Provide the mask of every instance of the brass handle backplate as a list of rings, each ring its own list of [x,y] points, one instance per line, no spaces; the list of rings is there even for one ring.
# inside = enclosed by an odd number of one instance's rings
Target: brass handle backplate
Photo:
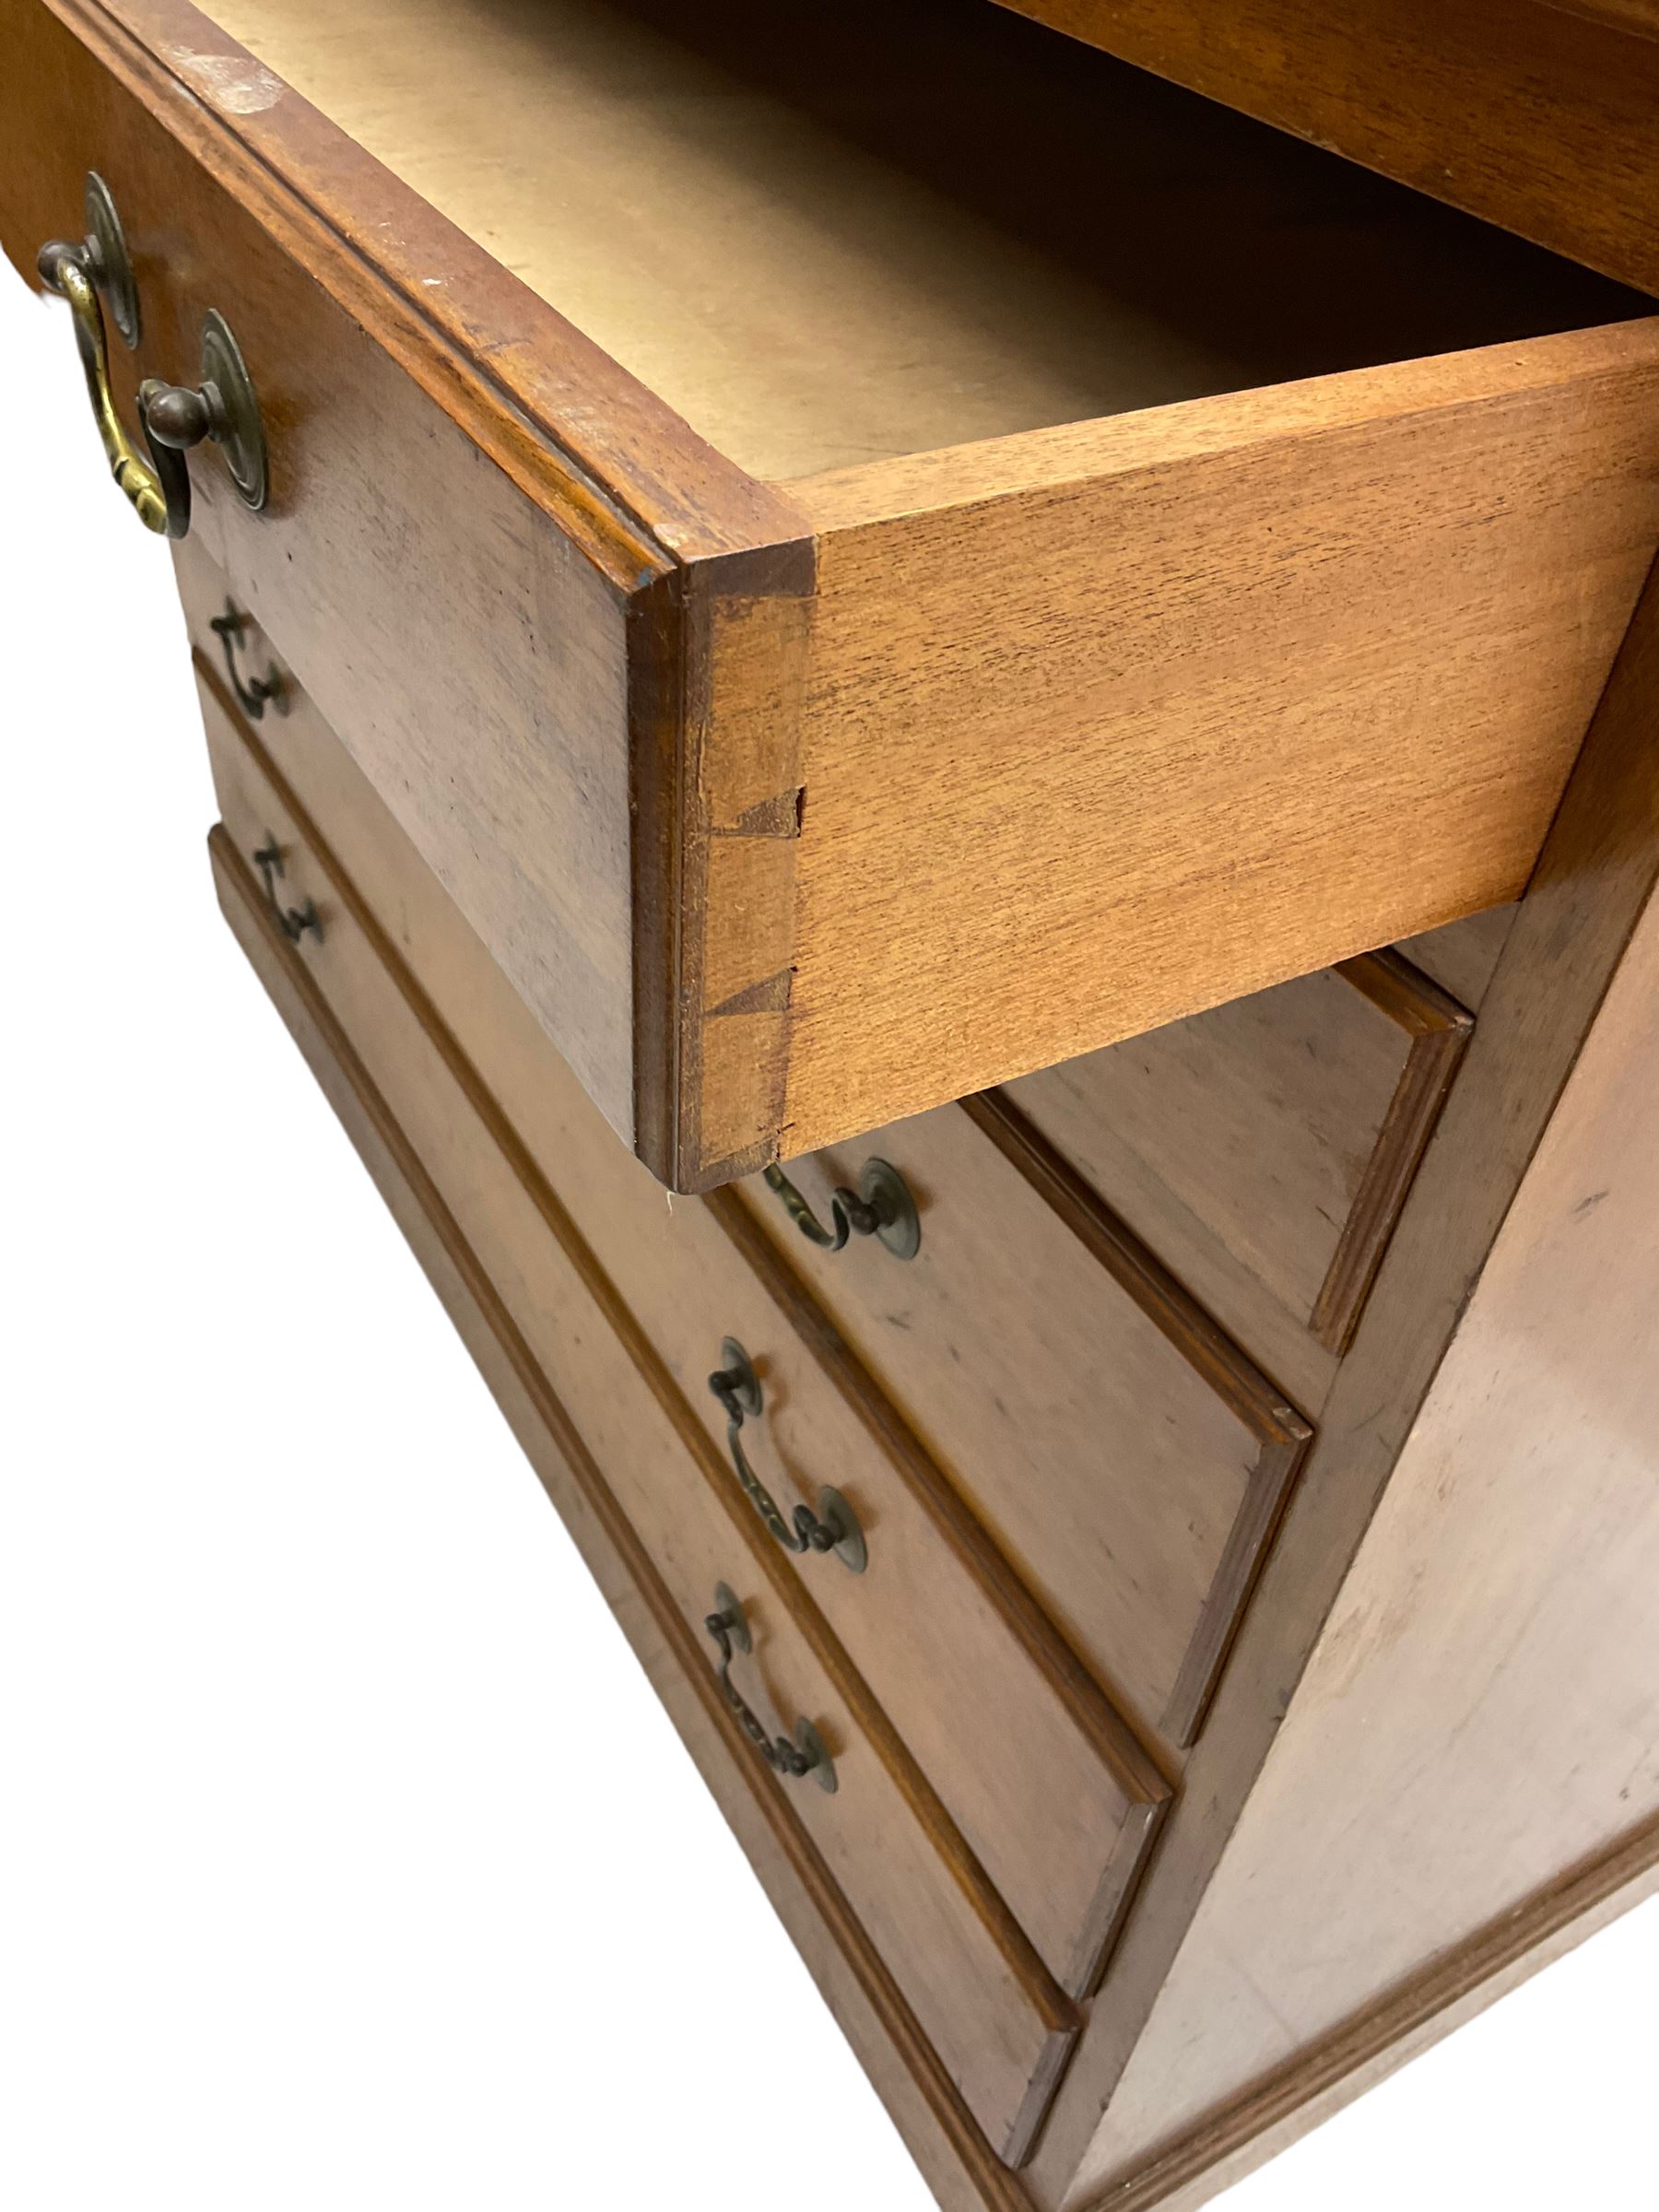
[[[106,293],[118,328],[129,345],[136,345],[140,327],[136,290],[122,229],[107,189],[94,173],[87,183],[88,236],[77,245],[54,241],[41,248],[37,265],[43,282],[68,302],[91,407],[112,476],[147,528],[168,538],[182,538],[191,527],[191,482],[183,453],[207,441],[219,447],[238,493],[251,509],[265,506],[268,487],[266,450],[256,397],[235,338],[218,311],[209,311],[203,323],[201,385],[192,390],[148,377],[138,385],[137,405],[144,452],[130,439],[117,413],[111,383],[100,291]]]
[[[747,1735],[773,1771],[792,1780],[811,1775],[819,1788],[832,1794],[840,1787],[834,1763],[817,1728],[806,1719],[797,1719],[794,1737],[773,1736],[732,1681],[730,1671],[735,1654],[752,1651],[752,1641],[743,1606],[724,1583],[717,1584],[714,1596],[716,1609],[705,1618],[705,1628],[720,1653],[719,1678],[725,1699]]]
[[[261,876],[266,901],[279,927],[290,942],[297,944],[305,934],[312,934],[320,944],[324,939],[323,924],[312,900],[308,897],[299,908],[286,906],[276,888],[277,880],[286,875],[281,848],[274,834],[266,830],[262,845],[253,850],[251,856]]]
[[[873,1236],[894,1256],[907,1260],[915,1257],[921,1242],[920,1220],[912,1193],[902,1176],[888,1162],[872,1157],[861,1171],[859,1192],[838,1187],[830,1199],[832,1230],[823,1228],[805,1196],[778,1166],[764,1169],[763,1179],[805,1237],[826,1251],[838,1253],[847,1243],[850,1235]]]
[[[851,1572],[863,1573],[869,1563],[866,1542],[853,1510],[840,1491],[827,1485],[819,1489],[817,1513],[804,1502],[794,1508],[793,1526],[752,1468],[743,1446],[741,1433],[746,1418],[759,1418],[764,1406],[760,1382],[743,1346],[729,1336],[722,1344],[722,1368],[709,1376],[709,1387],[726,1413],[728,1450],[740,1484],[764,1525],[778,1543],[794,1554],[832,1553]]]

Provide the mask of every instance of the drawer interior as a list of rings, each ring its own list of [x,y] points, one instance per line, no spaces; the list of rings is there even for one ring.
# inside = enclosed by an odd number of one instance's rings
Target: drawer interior
[[[1171,403],[1625,319],[1647,311],[1645,300],[1569,262],[981,0],[843,0],[834,8],[736,0],[215,0],[226,29],[754,477],[784,479]]]
[[[135,374],[195,375],[206,313],[229,312],[269,418],[273,499],[252,516],[211,457],[195,465],[202,542],[618,1133],[665,1182],[702,1190],[1513,899],[1526,881],[1659,540],[1659,322],[1631,294],[978,0],[760,11],[746,0],[213,0],[224,28],[181,0],[32,0],[0,112],[10,144],[0,236],[19,269],[71,222],[89,170],[115,190],[144,290],[144,343],[112,361],[129,421]]]

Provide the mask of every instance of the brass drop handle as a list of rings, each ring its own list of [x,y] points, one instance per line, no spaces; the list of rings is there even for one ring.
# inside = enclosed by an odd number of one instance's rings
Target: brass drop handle
[[[257,402],[235,338],[215,310],[203,322],[201,387],[188,390],[150,377],[138,386],[137,407],[145,450],[141,453],[121,423],[112,391],[100,289],[106,290],[124,336],[135,345],[138,330],[136,294],[122,229],[106,187],[93,175],[86,186],[89,233],[79,245],[53,241],[41,249],[37,267],[45,285],[67,300],[93,415],[112,476],[147,530],[176,540],[189,533],[192,488],[183,453],[207,441],[220,447],[240,497],[253,509],[264,507],[268,488],[265,446]]]
[[[233,602],[227,600],[224,614],[211,618],[210,628],[221,639],[229,683],[240,707],[249,720],[257,722],[263,718],[267,704],[274,704],[280,714],[285,704],[280,674],[274,664],[267,665],[266,674],[243,679],[237,665],[237,646],[249,624],[249,618],[237,609]]]
[[[273,833],[266,830],[263,844],[252,852],[252,858],[260,872],[267,903],[281,930],[290,942],[297,944],[306,933],[313,934],[319,943],[323,941],[323,926],[313,901],[307,896],[301,908],[287,907],[277,893],[276,883],[285,874],[281,849]]]
[[[817,1513],[804,1502],[795,1506],[791,1525],[752,1468],[743,1446],[741,1434],[746,1418],[759,1418],[764,1406],[760,1382],[743,1346],[729,1336],[722,1343],[722,1368],[709,1375],[709,1387],[726,1413],[728,1450],[741,1487],[771,1536],[793,1554],[832,1553],[851,1572],[863,1573],[868,1563],[867,1547],[859,1522],[846,1498],[828,1485],[819,1489]]]
[[[812,1722],[798,1718],[793,1737],[772,1735],[731,1679],[730,1670],[735,1654],[752,1651],[752,1640],[743,1606],[724,1583],[717,1584],[714,1594],[715,1610],[705,1617],[704,1626],[720,1653],[719,1680],[726,1700],[748,1739],[773,1771],[791,1780],[811,1775],[820,1789],[834,1794],[839,1785],[833,1760]]]
[[[861,1171],[859,1192],[839,1186],[830,1197],[832,1230],[824,1230],[803,1194],[778,1166],[764,1169],[763,1179],[804,1236],[826,1251],[838,1253],[848,1242],[850,1234],[874,1237],[894,1256],[907,1260],[915,1257],[921,1240],[919,1218],[912,1193],[900,1173],[884,1159],[871,1158]]]
[[[149,456],[147,462],[129,438],[116,412],[111,389],[102,319],[90,261],[84,249],[54,241],[41,248],[37,264],[43,281],[70,303],[76,345],[96,423],[113,477],[147,529],[168,537],[183,537],[190,524],[190,491],[187,467],[177,452],[156,441],[147,415],[146,398],[148,383],[140,387],[139,412]]]

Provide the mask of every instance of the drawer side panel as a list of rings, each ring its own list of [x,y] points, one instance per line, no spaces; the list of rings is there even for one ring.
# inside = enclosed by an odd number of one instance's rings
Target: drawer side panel
[[[1645,322],[1336,377],[918,458],[794,488],[819,527],[819,588],[807,690],[787,1157],[1119,1040],[1514,897],[1530,871],[1659,538],[1659,324]]]

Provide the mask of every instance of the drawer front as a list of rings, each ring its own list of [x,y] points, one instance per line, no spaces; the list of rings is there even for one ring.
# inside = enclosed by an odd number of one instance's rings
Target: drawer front
[[[232,920],[303,966],[436,1185],[690,1625],[706,1638],[711,1666],[727,1651],[734,1716],[756,1757],[781,1760],[779,1785],[842,1888],[988,2138],[1012,2161],[1027,2149],[1075,2034],[1078,2018],[1030,1947],[860,1681],[746,1507],[710,1469],[700,1431],[568,1222],[563,1239],[549,1227],[372,940],[373,926],[342,872],[319,859],[300,821],[235,740],[213,731],[213,764],[225,819],[214,844],[223,899]],[[704,1624],[720,1614],[724,1648]]]
[[[866,1678],[1027,1933],[1064,1986],[1081,1994],[1094,1983],[1168,1789],[1157,1771],[850,1349],[785,1272],[767,1267],[725,1194],[673,1209],[594,1119],[575,1085],[548,1067],[535,1117],[537,1152],[556,1163],[565,1201],[665,1363],[701,1417],[712,1445],[763,1487],[784,1530],[805,1506],[831,1535],[853,1520],[859,1550],[851,1568],[838,1547],[782,1554]],[[736,1424],[708,1385],[737,1346],[754,1367],[759,1406]]]
[[[707,957],[683,985],[719,1038],[701,1108],[730,1122],[731,1086],[771,1089],[777,1141],[798,1152],[1187,1015],[1513,893],[1528,872],[1659,535],[1653,332],[1583,330],[1643,310],[1636,297],[994,10],[841,7],[781,43],[757,39],[743,6],[667,12],[544,0],[500,46],[433,14],[396,69],[359,60],[373,6],[320,22],[308,0],[216,0],[267,61],[473,228],[755,476],[785,481],[816,546],[806,651],[773,659],[763,712],[742,729],[688,725],[688,791],[707,788],[729,747],[800,713],[794,782],[754,789],[787,851],[717,839],[708,883],[689,872],[681,913]],[[731,956],[773,912],[779,871],[793,877],[788,950],[770,967]]]
[[[1277,1348],[1294,1327],[1332,1356],[1345,1349],[1471,1032],[1469,1013],[1397,951],[1366,955],[1010,1085],[1006,1095],[1103,1197],[1226,1320],[1243,1310],[1247,1341],[1265,1335]],[[1312,1356],[1291,1350],[1284,1380],[1296,1388]],[[1265,1302],[1275,1311],[1260,1320],[1249,1309]]]
[[[921,1245],[913,1259],[896,1258],[877,1235],[853,1236],[841,1252],[824,1251],[799,1233],[781,1195],[758,1178],[739,1187],[753,1240],[806,1276],[847,1339],[903,1405],[917,1431],[1120,1702],[1177,1746],[1193,1740],[1310,1429],[1012,1107],[980,1098],[891,1127],[800,1166],[794,1188],[827,1222],[834,1188],[858,1194],[871,1159],[897,1170],[918,1206]]]
[[[740,207],[727,183],[719,9],[696,11],[665,44],[714,43],[658,98],[617,98],[594,146],[582,72],[633,88],[638,29],[626,7],[527,10],[511,47],[455,37],[443,67],[386,68],[382,43],[298,0],[250,3],[244,28],[330,104],[326,116],[185,0],[18,0],[0,94],[0,235],[25,271],[44,239],[77,236],[86,172],[106,176],[131,237],[144,317],[137,352],[115,345],[116,401],[130,431],[135,373],[194,383],[207,312],[229,316],[264,406],[271,499],[250,513],[210,450],[190,457],[199,534],[612,1124],[665,1181],[696,1189],[1095,1049],[1513,896],[1527,877],[1659,537],[1659,329],[1633,297],[1396,198],[1333,218],[1322,159],[1181,101],[1127,73],[1024,53],[1007,11],[955,10],[909,48],[941,149],[975,147],[984,85],[1038,158],[1111,159],[1110,204],[1157,211],[1155,268],[1135,222],[1079,227],[1018,160],[1000,181],[960,155],[935,188],[899,191],[914,152],[914,84],[882,65],[896,32],[878,8],[824,19],[821,67],[746,46],[735,76],[778,67]],[[813,468],[720,430],[717,453],[656,394],[693,331],[711,340],[716,367],[697,387],[792,425],[855,388],[860,404]],[[557,312],[617,289],[629,299],[629,374]],[[663,183],[686,127],[711,158],[693,215]],[[735,281],[717,240],[730,223],[778,281]],[[689,220],[709,297],[683,288],[673,225]],[[839,85],[861,124],[824,132],[810,95]],[[581,223],[536,156],[538,139],[572,162]],[[992,334],[959,373],[939,371],[955,333]],[[772,361],[814,371],[798,406],[768,380]],[[1218,269],[1214,241],[1238,219],[1253,249]],[[510,161],[497,126],[510,109],[531,144]],[[350,128],[384,146],[406,182],[354,144]],[[1093,121],[1055,132],[1063,96]],[[886,169],[855,141],[889,133]],[[520,220],[548,251],[517,252]]]
[[[213,452],[191,454],[191,536],[234,579],[239,599],[276,627],[410,831],[493,941],[526,947],[536,969],[520,978],[534,1001],[557,1014],[559,1040],[613,1117],[629,1127],[629,926],[623,610],[618,593],[381,339],[371,303],[346,286],[323,224],[306,219],[268,179],[259,190],[195,102],[158,68],[94,53],[44,7],[18,10],[29,45],[7,72],[5,238],[21,268],[46,238],[79,239],[86,171],[110,184],[135,270],[142,334],[135,352],[109,334],[120,414],[136,430],[134,385],[139,375],[197,383],[204,317],[217,310],[231,326],[258,396],[269,456],[269,499],[259,512],[244,506]],[[512,884],[467,865],[464,853],[514,814],[527,834]],[[239,89],[232,61],[222,62],[219,97],[288,116],[292,101],[245,56]],[[218,47],[195,37],[206,79]]]
[[[721,1218],[701,1201],[673,1206],[598,1118],[305,699],[290,685],[285,713],[262,726],[300,803],[324,823],[342,865],[392,935],[512,1128],[526,1175],[557,1195],[696,1412],[735,1510],[752,1514],[735,1473],[734,1448],[776,1501],[787,1529],[797,1502],[817,1508],[822,1488],[834,1488],[860,1525],[866,1563],[852,1573],[834,1553],[804,1552],[789,1567],[870,1685],[997,1889],[1060,1983],[1079,1994],[1094,1981],[1169,1790],[1162,1777],[899,1422],[843,1356],[815,1357],[796,1334],[782,1271],[753,1272]],[[264,778],[209,677],[203,694],[225,815],[252,833]],[[706,1383],[729,1336],[743,1345],[758,1367],[765,1410],[735,1433]],[[261,644],[251,665],[271,666]]]
[[[717,622],[752,606],[746,550],[799,541],[802,519],[700,442],[661,403],[182,0],[144,0],[128,28],[98,6],[21,0],[0,88],[0,241],[30,277],[42,243],[82,239],[88,171],[109,185],[133,267],[140,314],[135,350],[118,335],[108,287],[102,308],[116,415],[143,457],[135,393],[141,377],[196,387],[209,312],[230,325],[256,394],[268,458],[268,497],[256,512],[243,502],[211,441],[188,455],[191,552],[205,552],[233,586],[238,606],[271,629],[363,769],[618,1131],[672,1176],[677,1139],[662,1041],[673,932],[653,870],[672,845],[695,877],[695,839],[666,821],[677,804],[670,707],[683,654],[681,563],[698,557],[724,563],[696,615],[710,685],[720,673]],[[760,594],[782,612],[748,623],[783,652],[799,614],[798,557],[759,552]],[[717,818],[772,795],[766,746],[755,740],[728,776],[704,779]],[[764,909],[755,883],[778,842],[736,836],[715,859],[745,872],[746,913]],[[727,949],[710,988],[729,996],[735,961],[771,974],[787,952],[753,930],[744,950]],[[752,1144],[753,1131],[720,1120],[718,1098],[707,1112],[709,1144]],[[755,1044],[761,1024],[739,1020],[728,1053]],[[721,678],[723,702],[742,721],[742,684]]]

